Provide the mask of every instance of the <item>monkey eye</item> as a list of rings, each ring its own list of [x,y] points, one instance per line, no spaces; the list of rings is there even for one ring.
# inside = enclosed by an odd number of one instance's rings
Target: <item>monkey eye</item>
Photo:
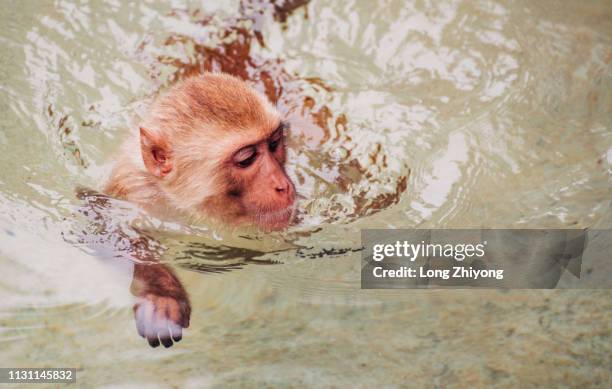
[[[256,160],[257,154],[255,146],[248,146],[238,151],[234,156],[234,161],[240,168],[245,168],[251,165]]]
[[[277,130],[270,136],[268,143],[269,149],[271,152],[275,152],[282,139],[283,135],[284,126],[282,123]]]

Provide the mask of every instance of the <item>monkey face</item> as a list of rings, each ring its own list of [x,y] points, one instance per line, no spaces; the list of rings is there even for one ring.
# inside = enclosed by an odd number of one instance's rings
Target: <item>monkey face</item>
[[[234,207],[244,221],[250,224],[254,224],[265,230],[271,230],[282,229],[289,224],[294,213],[295,191],[294,185],[286,173],[284,167],[286,155],[285,144],[285,132],[286,124],[282,122],[269,136],[256,143],[239,148],[231,157],[229,170],[230,174],[224,200],[230,207]]]
[[[171,172],[159,181],[167,198],[187,215],[206,220],[216,220],[228,225],[250,225],[266,231],[282,229],[289,225],[294,215],[295,187],[284,168],[286,158],[285,135],[287,125],[276,118],[269,130],[238,132],[205,132],[214,135],[205,139],[201,136],[186,139],[184,143],[191,147],[173,147],[177,152],[171,158],[159,152],[155,155],[166,157],[161,162],[172,164]],[[204,147],[196,147],[194,152],[194,144],[200,144]],[[251,133],[251,137],[246,139],[247,133]],[[199,160],[193,155],[200,155]]]

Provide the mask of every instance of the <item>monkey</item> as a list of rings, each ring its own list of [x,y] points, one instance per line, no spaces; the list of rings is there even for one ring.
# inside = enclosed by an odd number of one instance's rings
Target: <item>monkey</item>
[[[295,186],[285,171],[286,150],[285,137],[288,125],[264,95],[258,93],[242,80],[228,74],[207,72],[181,81],[155,101],[140,126],[137,135],[126,141],[104,190],[108,195],[136,203],[155,216],[183,220],[206,220],[233,226],[254,226],[267,231],[283,229],[288,226],[294,216]]]
[[[267,98],[250,87],[245,81],[224,73],[205,72],[180,81],[154,101],[135,133],[124,142],[103,190],[104,195],[134,203],[151,214],[160,218],[191,221],[206,220],[230,226],[253,226],[265,231],[282,230],[290,224],[295,212],[295,187],[285,170],[287,124]],[[157,262],[150,253],[145,239],[127,237],[119,230],[114,234],[128,241],[128,256],[134,260],[132,292],[137,298],[134,313],[138,333],[146,339],[153,348],[161,344],[168,347],[182,338],[182,329],[189,326],[191,308],[188,296],[178,278],[170,268]],[[105,200],[102,195],[95,201]]]

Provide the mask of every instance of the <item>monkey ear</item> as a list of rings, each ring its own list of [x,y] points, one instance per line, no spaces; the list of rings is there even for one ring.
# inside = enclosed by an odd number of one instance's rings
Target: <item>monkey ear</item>
[[[170,145],[164,137],[157,134],[142,127],[140,127],[140,140],[142,157],[145,166],[150,173],[156,177],[162,178],[172,171],[173,166],[172,151]]]

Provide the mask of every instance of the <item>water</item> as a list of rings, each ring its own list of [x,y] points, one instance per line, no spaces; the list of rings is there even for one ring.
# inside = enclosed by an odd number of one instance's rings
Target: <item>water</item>
[[[359,232],[362,228],[463,227],[610,227],[612,190],[612,7],[609,2],[493,2],[314,1],[302,6],[296,0],[283,8],[256,1],[215,4],[104,1],[78,6],[66,1],[46,2],[24,1],[1,7],[0,190],[0,366],[77,367],[78,386],[190,387],[244,385],[303,386],[388,385],[426,387],[504,386],[601,386],[610,381],[610,293],[606,291],[363,291],[359,289]],[[293,122],[288,167],[301,195],[299,224],[281,234],[236,233],[161,222],[142,215],[127,204],[119,204],[109,219],[128,231],[133,225],[144,226],[166,250],[162,260],[174,266],[192,300],[191,325],[180,344],[168,349],[150,349],[137,334],[132,317],[129,267],[124,263],[98,260],[77,243],[84,229],[75,187],[100,188],[114,151],[160,89],[185,76],[205,69],[228,71],[246,78],[270,97]]]

